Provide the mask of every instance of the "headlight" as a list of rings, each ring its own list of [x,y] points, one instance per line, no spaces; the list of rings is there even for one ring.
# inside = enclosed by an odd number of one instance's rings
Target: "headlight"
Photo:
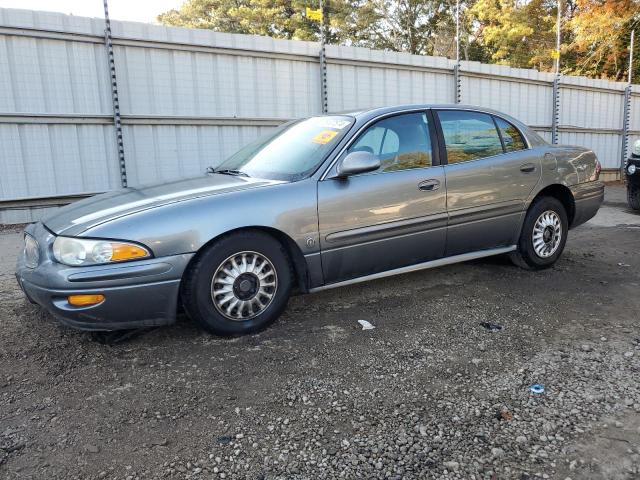
[[[77,266],[92,265],[127,261],[150,257],[151,253],[148,249],[136,244],[106,240],[94,240],[65,237],[60,236],[55,239],[53,246],[53,253],[56,260],[61,263],[72,266]]]
[[[38,266],[40,258],[39,247],[38,243],[30,234],[25,234],[24,239],[25,243],[24,248],[24,253],[25,265],[29,268],[35,268]]]
[[[633,175],[636,171],[636,165],[632,164],[628,166],[627,169],[628,174]]]

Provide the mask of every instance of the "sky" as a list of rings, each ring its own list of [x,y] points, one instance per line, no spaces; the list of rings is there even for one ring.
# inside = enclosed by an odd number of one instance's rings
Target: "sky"
[[[155,23],[157,15],[170,9],[179,7],[185,0],[108,0],[110,19]],[[89,17],[104,17],[103,0],[0,0],[0,7],[50,11]]]

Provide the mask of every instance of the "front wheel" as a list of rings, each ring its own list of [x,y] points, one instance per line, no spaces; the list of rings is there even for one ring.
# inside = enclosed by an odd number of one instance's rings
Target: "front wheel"
[[[290,295],[292,280],[291,269],[287,253],[279,242],[268,234],[257,231],[247,231],[228,235],[218,240],[199,253],[185,273],[181,293],[183,304],[188,315],[203,328],[212,333],[225,336],[250,333],[263,329],[277,319],[285,308]]]
[[[568,230],[568,220],[566,210],[560,201],[553,197],[540,197],[533,202],[528,211],[525,218],[516,251],[509,256],[516,265],[528,269],[540,269],[547,268],[554,264],[561,255],[566,243]]]
[[[636,210],[640,210],[640,187],[633,185],[627,184],[627,195],[628,203],[631,209]]]

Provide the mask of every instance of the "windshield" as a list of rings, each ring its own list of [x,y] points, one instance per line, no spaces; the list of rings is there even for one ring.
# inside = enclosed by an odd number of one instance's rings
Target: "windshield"
[[[287,123],[259,138],[243,148],[219,165],[215,170],[227,173],[244,174],[253,177],[293,181],[304,178],[314,172],[334,147],[344,136],[354,121],[353,117],[345,116],[319,116]]]

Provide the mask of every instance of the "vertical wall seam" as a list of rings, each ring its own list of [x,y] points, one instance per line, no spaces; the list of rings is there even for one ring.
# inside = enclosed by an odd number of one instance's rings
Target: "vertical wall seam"
[[[320,4],[321,16],[320,32],[321,36],[319,60],[320,61],[321,91],[321,110],[324,115],[328,112],[327,77],[326,50],[325,44],[326,42],[326,30],[325,26],[326,22],[325,20],[326,12],[324,2],[321,0]]]
[[[115,63],[112,39],[111,26],[108,13],[108,7],[107,0],[104,0],[105,22],[105,28],[104,35],[109,67],[113,108],[113,112],[116,140],[116,145],[120,167],[121,183],[123,188],[127,188],[127,176],[123,140],[121,119],[117,85]]]
[[[631,116],[631,83],[626,88],[624,92],[623,119],[621,150],[620,169],[621,179],[625,179],[624,170],[625,170],[629,151],[629,135]]]
[[[552,144],[558,144],[559,140],[558,135],[558,131],[560,115],[560,76],[559,74],[554,78],[553,87],[553,99],[552,122]]]
[[[454,103],[459,104],[461,103],[462,93],[461,77],[460,68],[460,63],[456,62],[453,69],[454,77]]]

